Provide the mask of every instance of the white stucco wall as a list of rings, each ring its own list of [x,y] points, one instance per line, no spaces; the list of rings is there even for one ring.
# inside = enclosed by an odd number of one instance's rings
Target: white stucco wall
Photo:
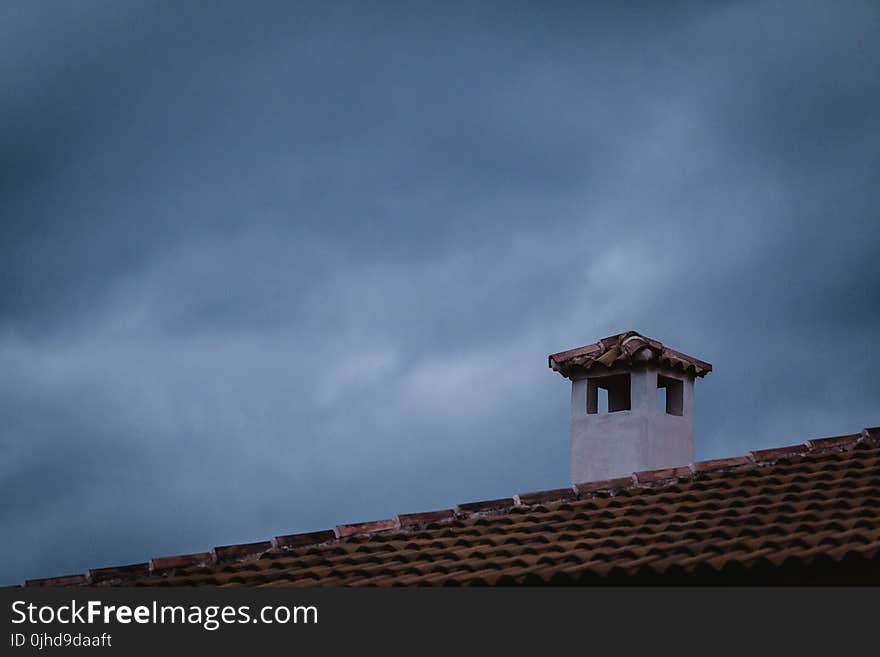
[[[587,414],[587,383],[589,378],[573,381],[571,415],[571,483],[591,482],[628,475],[634,472],[686,465],[692,462],[694,457],[693,417],[694,409],[693,378],[678,372],[649,367],[631,371],[631,409],[611,413]],[[683,381],[683,415],[676,416],[657,409],[657,373]]]

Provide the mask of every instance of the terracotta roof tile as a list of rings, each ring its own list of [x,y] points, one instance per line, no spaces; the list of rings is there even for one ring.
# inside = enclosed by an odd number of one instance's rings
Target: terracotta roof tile
[[[416,513],[397,515],[397,527],[411,527],[454,519],[455,515],[454,509],[445,509],[444,510]]]
[[[222,546],[213,548],[213,552],[215,559],[218,563],[240,559],[254,558],[269,550],[272,546],[270,540],[250,543]]]
[[[38,579],[29,579],[24,582],[24,586],[33,587],[43,586],[50,587],[78,586],[87,584],[88,580],[86,574],[71,575]]]
[[[821,450],[842,447],[854,444],[861,438],[862,434],[851,434],[847,435],[808,440],[805,444],[811,450]]]
[[[214,555],[210,552],[179,555],[163,557],[157,557],[150,560],[149,567],[152,572],[187,567],[207,565],[214,562]]]
[[[385,520],[372,521],[341,525],[337,525],[336,529],[336,533],[339,538],[349,537],[358,534],[368,534],[396,529],[396,523],[394,519],[383,519]]]
[[[600,492],[613,491],[632,486],[634,482],[632,474],[631,476],[623,477],[607,480],[592,482],[579,483],[574,486],[580,496],[583,496]]]
[[[630,366],[634,364],[653,362],[665,367],[683,370],[701,378],[712,371],[712,365],[708,363],[665,346],[661,342],[644,336],[635,331],[628,331],[602,339],[596,343],[550,355],[548,359],[549,367],[567,377],[588,371],[598,364],[603,369],[608,369],[622,365]]]
[[[806,444],[801,444],[775,448],[759,450],[750,452],[751,457],[757,462],[762,461],[774,461],[801,455],[808,451]]]
[[[542,504],[548,502],[570,500],[577,498],[577,491],[572,485],[571,487],[542,491],[532,492],[519,494],[513,497],[516,503],[522,505],[533,505]]]
[[[697,583],[763,582],[803,583],[819,576],[830,582],[880,582],[880,431],[873,429],[849,436],[809,440],[806,444],[752,452],[750,456],[699,462],[692,465],[560,489],[459,505],[458,509],[402,515],[390,520],[339,526],[337,530],[279,537],[273,541],[215,548],[219,564],[150,574],[147,564],[92,570],[88,581],[99,584],[186,585],[333,586],[563,584],[666,582]],[[26,585],[82,585],[84,576],[29,580]],[[153,559],[153,566],[198,562],[197,555]]]
[[[505,498],[466,503],[460,504],[456,506],[456,513],[459,515],[465,515],[497,511],[504,511],[515,505],[514,499],[512,498]]]
[[[641,484],[650,483],[684,477],[689,477],[692,473],[689,467],[678,467],[639,472],[632,474],[637,484]]]
[[[755,462],[745,455],[740,457],[724,458],[697,462],[693,463],[691,467],[694,472],[707,472],[744,466],[750,466]]]
[[[89,570],[87,574],[89,582],[92,584],[107,583],[121,581],[130,580],[149,575],[149,562],[121,566],[107,567]]]
[[[286,549],[324,543],[334,540],[337,536],[335,531],[331,530],[318,531],[273,537],[271,546],[275,549]]]

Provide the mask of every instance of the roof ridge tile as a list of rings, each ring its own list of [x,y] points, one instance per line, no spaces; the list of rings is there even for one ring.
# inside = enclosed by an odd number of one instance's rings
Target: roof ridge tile
[[[853,445],[863,438],[863,433],[853,434],[814,439],[809,439],[804,443],[810,451],[829,450],[829,449],[844,448],[850,445]]]
[[[681,467],[665,468],[633,473],[632,477],[635,483],[638,485],[660,482],[665,482],[669,480],[677,479],[690,478],[693,474],[689,466],[679,466]]]
[[[214,559],[216,563],[220,563],[232,561],[240,561],[258,558],[272,547],[271,540],[248,543],[220,546],[213,549]]]
[[[466,517],[477,514],[499,512],[510,508],[516,506],[514,499],[511,496],[506,498],[502,498],[464,503],[456,505],[455,510],[457,516]]]
[[[150,572],[155,574],[160,571],[165,571],[183,567],[200,566],[208,565],[214,563],[214,556],[213,552],[203,552],[201,553],[195,553],[151,558],[149,562],[149,568]]]
[[[754,450],[749,453],[752,458],[755,462],[774,462],[784,458],[789,458],[793,456],[801,456],[808,452],[809,449],[805,443],[786,446],[783,447]]]
[[[104,583],[114,581],[133,579],[140,576],[149,575],[149,563],[147,562],[118,566],[113,566],[94,569],[89,569],[86,575],[89,584]]]
[[[754,465],[754,461],[748,456],[738,456],[700,461],[692,463],[690,467],[694,473],[708,472]]]
[[[364,535],[377,533],[392,530],[398,528],[395,519],[386,519],[356,523],[337,525],[335,529],[337,538],[344,538],[356,535]]]
[[[71,586],[86,585],[88,582],[86,574],[81,573],[77,574],[35,579],[26,579],[23,586],[28,587],[42,587]]]
[[[572,500],[577,499],[578,495],[577,489],[573,486],[570,487],[516,494],[513,499],[518,506],[529,506],[551,502]]]
[[[618,490],[631,487],[634,484],[633,475],[628,476],[593,482],[576,483],[574,486],[578,493],[579,497],[586,497],[598,493],[612,492]]]
[[[283,550],[326,543],[336,539],[336,534],[334,530],[320,530],[273,537],[272,541],[272,548],[278,550]]]
[[[450,508],[441,510],[433,511],[404,514],[400,514],[395,517],[398,528],[415,527],[432,523],[451,520],[455,519],[455,510]]]

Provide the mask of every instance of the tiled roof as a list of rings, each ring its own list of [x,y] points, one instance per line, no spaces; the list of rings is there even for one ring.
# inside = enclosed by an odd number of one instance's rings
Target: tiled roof
[[[604,338],[596,343],[550,355],[548,359],[549,367],[567,377],[591,369],[597,365],[601,365],[603,369],[649,362],[655,362],[673,369],[679,369],[700,377],[704,376],[712,370],[711,364],[664,346],[661,342],[644,336],[635,331],[629,331]]]
[[[268,541],[216,548],[210,552],[153,559],[140,564],[92,570],[83,575],[28,581],[25,585],[245,585],[278,586],[537,584],[598,583],[814,582],[818,574],[862,578],[870,572],[874,584],[880,582],[880,427],[856,434],[811,440],[799,445],[755,451],[746,456],[693,463],[685,467],[638,473],[623,478],[457,506],[451,509],[396,516],[392,519],[338,526],[334,530],[281,536]]]

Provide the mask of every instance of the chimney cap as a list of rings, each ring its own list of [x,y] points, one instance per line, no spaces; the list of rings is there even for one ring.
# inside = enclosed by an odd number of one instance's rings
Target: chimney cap
[[[567,378],[586,372],[597,366],[603,369],[631,366],[637,364],[652,361],[674,369],[679,369],[696,377],[703,377],[713,369],[711,364],[667,347],[658,341],[644,336],[635,331],[627,331],[622,333],[604,338],[595,343],[550,355],[548,359],[549,367]]]

